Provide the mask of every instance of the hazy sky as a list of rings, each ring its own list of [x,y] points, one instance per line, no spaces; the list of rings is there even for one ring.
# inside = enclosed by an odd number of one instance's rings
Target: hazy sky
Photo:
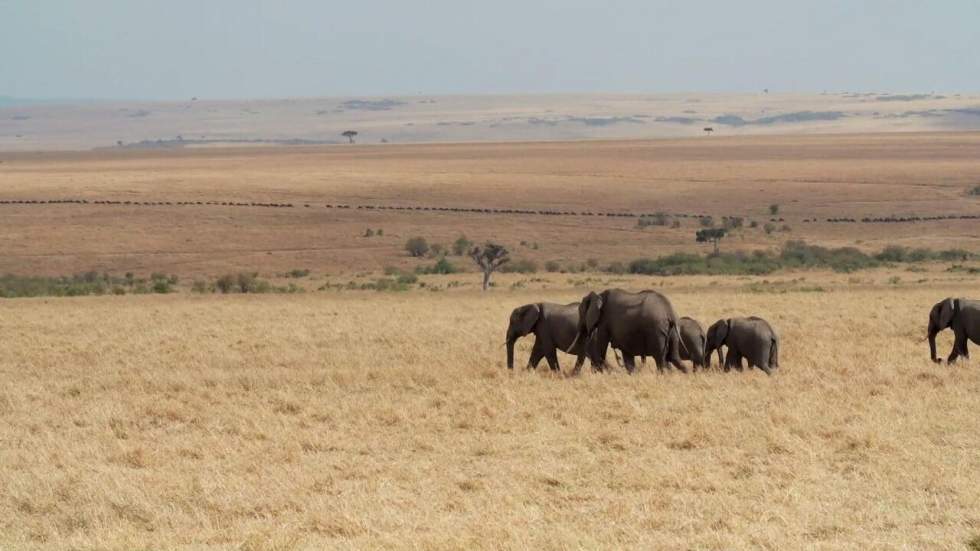
[[[732,91],[831,91],[980,91],[980,0],[907,1],[903,0],[738,0],[666,1],[644,0],[342,0],[0,0],[0,95],[41,98],[105,98],[158,99],[466,93],[608,91],[615,92]]]

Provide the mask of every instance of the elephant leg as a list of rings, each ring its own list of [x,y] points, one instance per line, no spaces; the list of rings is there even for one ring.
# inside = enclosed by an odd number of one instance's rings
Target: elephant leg
[[[686,374],[688,371],[681,361],[677,359],[672,357],[668,357],[668,360],[673,367]]]
[[[544,356],[543,348],[540,343],[541,343],[540,339],[535,342],[533,346],[527,367],[527,369],[536,369],[539,363]]]
[[[961,331],[957,331],[953,337],[953,349],[949,351],[949,356],[946,360],[946,363],[950,364],[956,362],[956,358],[960,357],[960,351],[966,347],[966,336]]]
[[[636,368],[635,363],[635,357],[624,352],[623,357],[624,364],[626,369],[629,374],[633,374]]]
[[[554,372],[560,372],[560,367],[555,349],[552,349],[546,356],[547,361],[551,370]]]
[[[769,355],[765,352],[761,352],[756,358],[755,366],[762,370],[766,374],[771,376],[771,370],[769,364]],[[750,368],[752,362],[750,360]]]
[[[576,357],[576,362],[573,368],[572,373],[573,375],[577,375],[580,371],[583,364],[585,360],[585,355],[580,355]]]

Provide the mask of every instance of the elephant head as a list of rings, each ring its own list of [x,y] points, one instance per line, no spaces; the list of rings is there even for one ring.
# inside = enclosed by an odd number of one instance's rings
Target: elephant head
[[[507,367],[513,370],[514,348],[515,342],[520,338],[525,336],[532,332],[539,319],[541,311],[540,305],[536,304],[529,304],[514,309],[511,314],[506,336],[507,356]]]
[[[704,361],[706,367],[710,367],[712,353],[716,350],[718,351],[719,365],[724,366],[724,360],[720,347],[725,344],[727,338],[731,327],[731,319],[723,319],[717,321],[708,328],[706,335],[706,345],[704,353]]]
[[[959,299],[947,298],[933,306],[930,312],[927,333],[930,350],[930,358],[938,364],[942,361],[936,357],[936,335],[941,331],[949,327],[954,319],[959,310]]]

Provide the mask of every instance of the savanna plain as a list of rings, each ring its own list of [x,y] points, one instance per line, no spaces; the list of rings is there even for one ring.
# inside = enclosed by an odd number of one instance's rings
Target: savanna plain
[[[0,310],[0,548],[8,549],[660,549],[980,549],[980,370],[976,358],[951,365],[930,363],[924,338],[929,307],[946,296],[980,297],[976,259],[887,262],[849,272],[795,268],[759,275],[649,276],[605,270],[606,265],[683,251],[704,255],[711,246],[693,242],[703,216],[745,218],[720,244],[723,251],[778,251],[788,239],[873,253],[889,245],[980,253],[980,224],[975,218],[875,223],[827,220],[979,214],[980,134],[947,133],[548,143],[219,149],[0,154],[0,201],[84,199],[89,203],[0,203],[0,273],[53,276],[85,271],[178,274],[175,293],[5,299]],[[758,371],[659,374],[650,364],[631,377],[622,369],[572,376],[522,369],[532,338],[522,339],[514,372],[505,369],[504,332],[511,309],[533,301],[570,302],[607,287],[661,290],[679,312],[707,325],[720,318],[755,314],[767,318],[781,335],[780,368],[771,378]],[[476,244],[495,239],[536,272],[499,274],[486,293],[465,256],[446,256],[464,272],[425,274],[434,257],[412,258],[402,248],[410,236],[448,245],[463,234]],[[336,209],[331,204],[665,213],[679,223],[641,228],[635,218],[414,210]],[[296,288],[281,294],[191,292],[191,282],[246,271]],[[422,267],[415,280],[392,291],[361,284]],[[229,202],[294,204],[280,208],[220,205]],[[948,330],[938,341],[942,356],[953,342]],[[566,374],[574,359],[561,355]]]

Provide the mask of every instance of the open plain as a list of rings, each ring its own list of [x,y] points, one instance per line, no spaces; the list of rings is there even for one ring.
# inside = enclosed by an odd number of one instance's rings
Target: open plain
[[[980,252],[980,220],[980,199],[970,192],[980,181],[980,135],[975,132],[809,136],[745,136],[633,141],[103,150],[88,152],[0,153],[0,273],[52,276],[89,271],[177,274],[180,292],[174,294],[10,299],[0,303],[0,548],[21,549],[657,549],[951,549],[980,544],[980,422],[980,369],[975,358],[951,366],[931,364],[924,339],[929,306],[946,296],[980,296],[975,261],[891,264],[851,273],[799,270],[765,275],[657,277],[603,273],[603,265],[683,251],[705,254],[710,246],[693,242],[702,215],[744,218],[746,224],[721,242],[724,251],[777,250],[787,239],[874,252],[890,245]],[[630,377],[621,370],[572,378],[505,368],[503,342],[507,316],[513,307],[536,301],[569,302],[606,287],[661,289],[679,312],[708,324],[722,317],[757,314],[770,320],[782,337],[780,370],[771,378],[758,371],[658,375],[651,366]],[[504,243],[515,258],[538,263],[538,274],[501,274],[490,292],[478,292],[478,274],[423,275],[405,292],[346,290],[345,282],[376,279],[387,266],[410,272],[435,260],[410,258],[402,246],[414,235],[449,246],[458,236]],[[271,279],[296,268],[309,269],[296,294],[191,294],[190,280],[249,270]],[[636,217],[595,215],[665,213],[679,225],[639,227]],[[542,274],[549,260],[573,271]],[[952,344],[948,331],[939,338],[943,356]],[[530,350],[526,338],[517,353],[520,366]],[[943,216],[942,220],[860,221]],[[450,256],[452,262],[470,270],[468,258]]]

